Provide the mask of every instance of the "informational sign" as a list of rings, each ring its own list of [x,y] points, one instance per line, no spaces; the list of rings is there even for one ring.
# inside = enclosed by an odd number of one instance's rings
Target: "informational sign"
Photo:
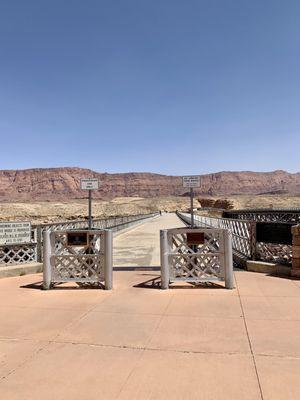
[[[85,178],[80,180],[81,185],[81,189],[84,190],[98,190],[99,186],[99,182],[97,178]]]
[[[190,188],[190,204],[191,220],[190,227],[193,228],[194,228],[194,212],[193,201],[194,193],[193,189],[196,188],[200,187],[200,176],[196,175],[192,175],[194,176],[183,176],[182,179],[182,184],[184,188]]]
[[[67,232],[67,245],[70,246],[87,246],[88,242],[88,237],[87,232],[78,232],[74,231],[76,232]]]
[[[31,242],[31,222],[0,222],[0,245],[10,244],[14,244],[27,243]]]
[[[194,175],[196,176],[186,176],[182,177],[183,187],[188,188],[195,188],[200,187],[200,176]]]
[[[193,233],[195,232],[191,232],[187,233],[187,244],[190,245],[197,245],[204,244],[205,240],[205,237],[203,232],[199,232]]]

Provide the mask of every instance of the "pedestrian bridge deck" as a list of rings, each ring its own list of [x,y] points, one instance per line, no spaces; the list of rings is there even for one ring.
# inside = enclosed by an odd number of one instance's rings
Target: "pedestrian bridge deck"
[[[280,278],[242,271],[235,271],[235,290],[226,290],[216,285],[195,286],[180,284],[167,291],[158,290],[156,283],[160,271],[131,270],[127,267],[159,266],[159,229],[181,226],[181,221],[173,214],[166,214],[119,235],[115,240],[115,265],[120,268],[114,272],[114,290],[108,291],[78,288],[74,289],[68,284],[49,291],[40,291],[41,274],[0,279],[0,397],[7,400],[41,399],[46,400],[118,399],[123,400],[164,399],[259,400],[294,400],[300,398],[299,374],[300,366],[300,281]]]
[[[113,265],[119,267],[128,267],[132,266],[136,267],[159,266],[160,264],[160,240],[159,233],[160,229],[166,229],[186,226],[174,213],[169,213],[162,216],[154,218],[124,233],[121,232],[114,240],[114,254],[113,256],[114,260]]]

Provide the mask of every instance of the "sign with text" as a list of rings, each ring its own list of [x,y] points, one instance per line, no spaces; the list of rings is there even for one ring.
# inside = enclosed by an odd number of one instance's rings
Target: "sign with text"
[[[204,244],[205,240],[205,237],[203,232],[188,232],[187,235],[187,243],[189,246],[192,245],[197,245]]]
[[[97,178],[85,178],[80,180],[81,188],[83,190],[98,190],[99,186],[99,182]]]
[[[10,244],[31,243],[31,222],[0,222],[0,245]]]
[[[88,244],[88,236],[86,231],[84,232],[79,232],[73,231],[75,232],[67,232],[67,245],[70,246],[87,246]]]
[[[183,178],[182,176],[183,187],[188,188],[195,188],[200,187],[200,176],[184,176]]]

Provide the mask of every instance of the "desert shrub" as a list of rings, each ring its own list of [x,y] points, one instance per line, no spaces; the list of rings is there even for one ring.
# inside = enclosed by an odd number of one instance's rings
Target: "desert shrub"
[[[225,199],[220,199],[216,200],[213,207],[216,208],[222,209],[229,210],[234,208],[233,202],[231,200]]]
[[[214,206],[215,201],[214,199],[206,198],[199,198],[198,201],[201,205],[201,207],[208,208],[213,208]]]
[[[217,199],[217,200],[209,198],[198,198],[198,200],[201,205],[201,207],[206,208],[212,208],[229,210],[234,208],[233,202],[231,200],[225,199]]]

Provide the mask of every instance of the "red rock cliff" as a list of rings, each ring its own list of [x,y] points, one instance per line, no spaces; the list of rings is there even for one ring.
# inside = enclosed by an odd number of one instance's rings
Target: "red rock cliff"
[[[99,173],[87,169],[75,168],[48,168],[44,169],[8,170],[0,170],[0,201],[11,201],[66,200],[86,197],[86,193],[80,190],[80,177],[98,177],[101,183],[99,190],[92,195],[96,198],[108,199],[113,197],[130,196],[150,197],[172,195],[182,195],[188,191],[181,186],[181,177],[175,176],[170,176],[148,173],[121,173],[117,174]],[[276,171],[267,173],[251,172],[221,172],[203,175],[201,181],[201,188],[195,192],[206,194],[220,195],[239,194],[251,194],[275,192],[300,193],[300,173],[293,174],[283,171]]]

